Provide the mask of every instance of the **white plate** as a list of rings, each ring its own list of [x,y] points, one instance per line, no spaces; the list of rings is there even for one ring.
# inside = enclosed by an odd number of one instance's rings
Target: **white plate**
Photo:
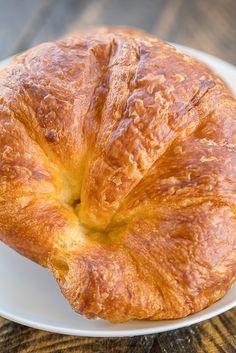
[[[0,243],[0,315],[13,321],[32,327],[54,332],[82,336],[106,337],[125,336],[131,336],[155,333],[171,330],[187,326],[210,318],[226,311],[236,306],[236,285],[229,291],[225,297],[208,308],[198,313],[183,319],[166,321],[134,321],[122,324],[111,324],[102,320],[88,320],[74,313],[61,294],[53,277],[47,270],[22,257],[15,252],[4,245]],[[192,49],[177,46],[182,50],[199,58],[209,64],[214,70],[220,74],[234,91],[236,94],[236,68],[228,63],[214,57]],[[6,65],[7,61],[3,61],[1,66]]]

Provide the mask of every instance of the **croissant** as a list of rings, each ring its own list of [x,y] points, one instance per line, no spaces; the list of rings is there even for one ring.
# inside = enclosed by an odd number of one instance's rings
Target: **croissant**
[[[52,271],[64,296],[76,312],[90,318],[100,318],[116,322],[138,319],[158,320],[180,318],[199,311],[221,298],[232,285],[236,276],[236,102],[226,84],[204,64],[179,52],[172,46],[139,30],[123,28],[94,28],[55,42],[41,44],[17,57],[0,74],[0,239],[21,254]]]

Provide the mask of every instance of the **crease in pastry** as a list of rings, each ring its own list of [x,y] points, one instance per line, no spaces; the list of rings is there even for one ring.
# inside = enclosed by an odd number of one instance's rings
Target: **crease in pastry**
[[[114,195],[113,198],[107,196],[109,191],[103,190],[103,198],[101,201],[97,200],[93,203],[98,202],[97,206],[98,210],[101,206],[105,209],[107,207],[106,204],[110,203],[110,205],[114,204],[114,212],[119,207],[119,203],[122,202],[122,198],[124,198],[130,192],[130,188],[134,187],[145,174],[140,168],[138,164],[138,160],[136,161],[138,154],[132,154],[132,150],[128,152],[130,159],[132,156],[132,167],[128,167],[127,163],[127,170],[131,169],[130,175],[132,172],[133,174],[134,181],[131,175],[131,186],[127,186],[127,191],[119,195],[119,184],[123,186],[124,182],[122,182],[122,167],[118,164],[116,165],[116,156],[115,158],[116,149],[118,150],[122,148],[117,143],[119,139],[119,134],[122,136],[126,134],[129,130],[133,123],[132,118],[128,117],[124,113],[124,118],[120,125],[120,131],[121,132],[117,133],[118,129],[114,130],[111,136],[109,144],[106,149],[105,156],[103,158],[103,162],[105,166],[104,168],[110,176],[111,173],[113,173],[113,177],[109,180],[111,185],[113,183],[117,185],[117,192],[119,196],[119,201],[113,201]],[[200,83],[203,90],[202,96],[204,96],[204,92],[206,93],[210,87],[214,87],[212,81],[201,81]],[[201,96],[201,94],[199,98],[199,91],[194,93],[192,98],[196,104],[198,100]],[[184,112],[184,109],[191,110],[192,106],[189,102],[180,112]],[[103,229],[107,226],[109,222],[109,217],[105,222]],[[143,149],[145,152],[146,147],[140,145],[140,151]],[[142,131],[137,131],[136,136],[140,134],[139,138],[142,134]],[[115,168],[117,177],[112,171],[113,168]],[[165,136],[168,141],[168,136],[172,133],[170,129],[170,133]],[[94,211],[92,210],[87,210],[88,212],[90,211],[90,217]],[[125,148],[125,144],[122,145],[123,151]],[[119,154],[117,155],[117,159],[120,160]],[[91,217],[89,223],[93,223]],[[145,136],[146,142],[148,137],[149,136]],[[82,212],[81,218],[84,218],[83,214]],[[142,143],[140,138],[139,139],[139,143]],[[110,157],[114,154],[114,158]],[[120,176],[118,174],[121,169]],[[103,204],[99,206],[99,202]],[[159,158],[159,154],[156,158],[157,159]],[[153,140],[154,144],[157,143]],[[84,222],[86,223],[85,216]],[[133,134],[135,136],[135,130]],[[151,139],[149,143],[152,143]],[[122,141],[118,143],[122,144]],[[144,159],[140,154],[140,157]],[[92,194],[90,198],[93,198]],[[95,222],[96,224],[96,220],[94,218]],[[129,101],[129,98],[126,100]],[[178,112],[175,113],[178,115]],[[168,147],[168,143],[166,147]],[[153,162],[155,162],[155,158]],[[128,140],[128,135],[127,139]]]
[[[88,180],[89,169],[94,158],[94,154],[100,156],[100,158],[104,158],[107,152],[101,148],[106,143],[110,133],[116,129],[123,117],[126,110],[128,98],[131,93],[131,83],[134,77],[139,60],[139,55],[136,50],[137,43],[134,41],[129,39],[131,47],[135,52],[133,53],[128,47],[124,37],[120,35],[116,40],[112,39],[115,44],[115,50],[113,50],[109,59],[109,62],[107,70],[107,74],[109,74],[109,91],[107,92],[106,99],[99,110],[99,115],[101,116],[99,129],[98,129],[94,143],[93,151],[90,151],[87,159],[86,157],[87,167],[84,173],[84,181]],[[82,187],[82,193],[81,198],[83,207],[83,189],[86,189],[86,185]],[[79,218],[83,218],[83,212],[80,212]],[[115,96],[113,92],[118,89],[118,94]],[[125,97],[123,91],[126,91],[128,97]],[[113,119],[109,118],[112,114]]]
[[[156,159],[150,167],[145,173],[142,177],[137,184],[134,185],[124,197],[115,213],[114,214],[110,222],[112,224],[114,219],[116,219],[119,214],[120,209],[122,208],[128,198],[132,195],[133,191],[135,191],[144,180],[147,176],[148,177],[150,172],[152,172],[153,167],[158,167],[158,165],[162,163],[162,162],[165,157],[166,153],[172,149],[174,144],[178,145],[178,141],[185,139],[193,134],[205,120],[207,120],[212,113],[208,112],[206,116],[204,116],[200,119],[189,123],[189,125],[185,126],[185,130],[180,131],[178,135],[173,139],[165,149],[161,155]],[[185,114],[189,113],[191,109],[192,111],[200,102],[200,97],[193,106],[185,112]],[[207,95],[208,88],[207,91],[205,91],[201,97],[204,97],[206,93]]]

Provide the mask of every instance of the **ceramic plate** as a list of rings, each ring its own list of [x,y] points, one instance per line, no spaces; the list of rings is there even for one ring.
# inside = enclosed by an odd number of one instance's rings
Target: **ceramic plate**
[[[166,321],[132,321],[122,324],[112,324],[102,320],[88,320],[74,313],[67,303],[60,292],[56,283],[49,271],[26,259],[4,245],[0,243],[0,315],[13,321],[32,327],[54,332],[82,336],[108,337],[123,336],[131,336],[155,333],[171,330],[183,327],[211,318],[236,306],[236,285],[228,292],[224,298],[201,312],[187,317],[183,319]],[[176,46],[181,50],[194,56],[199,58],[209,64],[228,84],[236,94],[236,68],[228,63],[207,54],[186,47]],[[8,63],[7,59],[0,64],[2,67]]]

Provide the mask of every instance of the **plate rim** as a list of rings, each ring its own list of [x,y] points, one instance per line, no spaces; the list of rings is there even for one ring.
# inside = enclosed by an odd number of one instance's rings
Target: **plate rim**
[[[23,319],[16,315],[12,314],[8,314],[0,308],[0,316],[6,319],[28,327],[54,333],[86,337],[105,337],[109,338],[116,337],[131,337],[144,335],[161,333],[171,331],[178,329],[185,328],[212,318],[224,313],[236,307],[236,299],[230,303],[211,312],[203,314],[200,318],[200,321],[197,315],[195,319],[192,315],[190,315],[184,318],[184,325],[180,322],[174,323],[175,319],[171,324],[164,326],[158,326],[156,327],[127,329],[123,331],[117,330],[108,331],[104,330],[102,331],[98,331],[94,329],[89,330],[77,329],[56,326],[54,325],[39,323],[33,320]],[[199,314],[199,312],[195,314]]]
[[[236,307],[236,299],[212,311],[204,313],[204,309],[201,316],[194,317],[194,314],[183,318],[183,322],[175,320],[164,326],[154,326],[145,328],[135,328],[120,330],[102,330],[90,329],[92,330],[78,328],[78,329],[42,323],[35,320],[31,320],[4,310],[2,310],[0,303],[0,316],[6,319],[32,328],[55,333],[78,336],[91,337],[127,337],[144,335],[165,332],[190,326],[212,318],[221,314],[235,307]],[[199,50],[172,42],[170,44],[174,46],[179,50],[197,57],[200,56],[207,59],[207,65],[212,66],[209,62],[213,61],[220,66],[225,66],[223,68],[236,75],[236,67],[232,64],[227,62],[212,55]],[[4,67],[13,58],[10,57],[0,61],[0,68]],[[236,282],[232,285],[236,287]],[[223,299],[222,297],[218,302]],[[195,314],[202,313],[199,312]],[[161,322],[161,320],[156,322]]]

